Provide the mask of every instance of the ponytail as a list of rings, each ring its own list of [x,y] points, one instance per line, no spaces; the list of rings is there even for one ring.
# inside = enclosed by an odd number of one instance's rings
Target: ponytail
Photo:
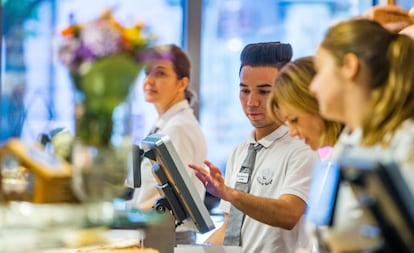
[[[362,144],[367,145],[374,145],[381,139],[383,145],[387,145],[390,138],[385,138],[387,133],[391,133],[389,137],[391,137],[401,123],[405,120],[410,118],[414,118],[414,43],[412,39],[405,35],[397,34],[393,34],[393,38],[389,44],[387,54],[387,59],[389,63],[389,68],[382,71],[388,72],[388,77],[384,83],[380,84],[373,88],[371,98],[369,112],[363,123],[363,131]],[[376,73],[371,74],[376,75]]]
[[[189,104],[192,109],[194,109],[196,108],[198,104],[198,100],[197,95],[194,91],[188,88],[185,91],[185,97]]]

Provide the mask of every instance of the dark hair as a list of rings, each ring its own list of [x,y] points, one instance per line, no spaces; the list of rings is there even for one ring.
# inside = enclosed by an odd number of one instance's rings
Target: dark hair
[[[167,60],[172,62],[174,71],[179,79],[186,77],[190,79],[191,64],[189,59],[186,53],[179,47],[174,44],[168,44],[166,45],[156,46],[149,49],[145,55],[145,59],[144,62],[150,63],[151,61],[158,60]],[[185,97],[189,103],[191,107],[194,107],[198,101],[197,100],[197,95],[191,90],[188,85],[185,91]]]
[[[183,50],[177,46],[173,44],[169,44],[167,45],[163,45],[150,48],[145,55],[145,62],[150,62],[156,60],[168,60],[172,62],[174,70],[177,75],[178,79],[181,79],[185,77],[190,78],[190,74],[191,66],[189,58]]]
[[[273,42],[262,42],[260,43],[254,43],[246,45],[242,51],[240,58],[241,62],[240,71],[243,66],[251,66],[255,67],[260,66],[269,66],[281,69],[286,63],[290,62],[293,54],[291,45],[287,43]]]

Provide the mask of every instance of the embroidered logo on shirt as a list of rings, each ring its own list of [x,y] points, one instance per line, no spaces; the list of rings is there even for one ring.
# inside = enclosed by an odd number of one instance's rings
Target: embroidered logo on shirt
[[[270,185],[272,183],[273,179],[273,171],[267,168],[260,171],[257,177],[257,181],[262,185]]]

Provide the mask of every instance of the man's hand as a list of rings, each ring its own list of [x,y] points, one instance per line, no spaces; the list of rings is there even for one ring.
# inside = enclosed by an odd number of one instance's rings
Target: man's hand
[[[206,161],[203,162],[208,166],[209,170],[204,169],[202,166],[197,165],[193,164],[189,164],[189,167],[195,170],[196,171],[196,175],[201,181],[204,185],[207,191],[213,195],[222,199],[227,200],[226,196],[229,192],[230,188],[228,187],[224,184],[224,180],[221,172],[219,168],[214,165],[210,162],[206,160]]]
[[[193,164],[189,164],[189,167],[195,170],[197,176],[205,186],[207,191],[223,200],[230,202],[234,206],[245,214],[258,221],[266,224],[272,226],[280,227],[284,229],[291,230],[297,223],[302,216],[304,212],[306,205],[305,201],[296,195],[290,194],[283,194],[278,199],[255,196],[245,192],[239,191],[225,185],[220,169],[208,161],[204,161],[205,165],[210,169],[206,170],[204,167]]]

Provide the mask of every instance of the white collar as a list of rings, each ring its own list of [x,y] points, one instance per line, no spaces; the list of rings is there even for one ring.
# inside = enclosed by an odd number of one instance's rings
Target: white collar
[[[158,117],[155,124],[154,123],[153,129],[155,128],[162,129],[169,120],[171,118],[178,113],[185,110],[192,110],[187,100],[185,99],[175,104],[168,109],[165,113]]]
[[[279,139],[288,134],[288,128],[284,125],[282,125],[280,126],[272,132],[266,136],[260,139],[260,140],[256,142],[259,143],[265,147],[266,148],[267,148],[275,141]],[[256,143],[255,136],[255,132],[253,131],[250,135],[248,141],[250,143]]]
[[[354,146],[359,144],[362,138],[362,129],[360,128],[356,129],[352,131],[349,127],[345,127],[342,132],[339,139],[339,142],[345,145],[349,145]]]

